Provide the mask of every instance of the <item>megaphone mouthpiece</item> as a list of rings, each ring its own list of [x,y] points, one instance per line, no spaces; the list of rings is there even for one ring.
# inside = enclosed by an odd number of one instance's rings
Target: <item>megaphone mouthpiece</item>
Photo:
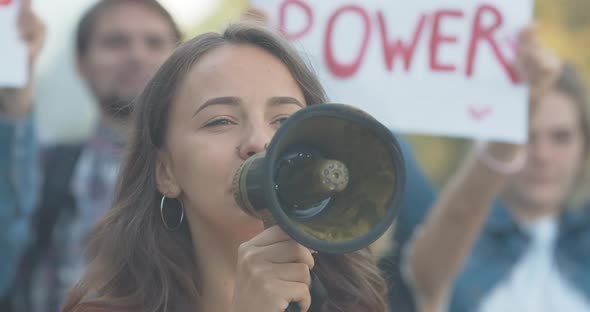
[[[336,193],[343,191],[347,187],[349,180],[348,170],[345,164],[340,161],[331,159],[327,159],[317,152],[307,148],[299,147],[294,149],[296,152],[288,153],[279,159],[276,171],[276,190],[281,201],[288,210],[303,210],[320,203]]]

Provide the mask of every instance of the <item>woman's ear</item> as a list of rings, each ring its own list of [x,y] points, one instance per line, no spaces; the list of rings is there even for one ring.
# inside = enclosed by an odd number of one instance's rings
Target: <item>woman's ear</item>
[[[173,170],[172,165],[170,158],[166,152],[160,151],[156,162],[156,181],[158,189],[160,192],[168,197],[174,198],[180,195],[181,191],[180,187],[176,181]]]

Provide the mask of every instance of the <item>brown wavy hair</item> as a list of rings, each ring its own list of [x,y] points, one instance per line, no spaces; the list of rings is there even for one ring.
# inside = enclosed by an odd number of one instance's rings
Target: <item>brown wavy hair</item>
[[[584,146],[583,155],[580,166],[580,170],[578,174],[571,190],[567,197],[568,203],[573,209],[579,208],[582,204],[590,199],[587,190],[589,181],[588,181],[590,170],[590,115],[588,95],[585,82],[576,69],[575,66],[569,63],[563,63],[560,75],[553,87],[553,90],[557,91],[569,97],[575,104],[583,137]]]
[[[264,49],[278,58],[286,65],[301,89],[308,104],[326,103],[328,99],[318,79],[298,54],[284,39],[262,26],[244,22],[230,25],[223,33],[205,33],[181,45],[162,66],[136,101],[134,114],[135,122],[126,156],[122,165],[113,207],[105,217],[94,228],[89,239],[88,255],[90,262],[85,274],[71,292],[63,312],[98,311],[188,311],[198,303],[201,287],[188,224],[184,221],[179,231],[168,231],[161,221],[159,202],[162,195],[157,191],[155,171],[158,152],[164,146],[170,111],[178,85],[193,65],[206,53],[220,46],[246,44]],[[343,255],[318,254],[314,270],[327,289],[328,298],[321,311],[368,311],[383,312],[387,310],[386,296],[387,288],[376,266],[374,257],[367,249]]]

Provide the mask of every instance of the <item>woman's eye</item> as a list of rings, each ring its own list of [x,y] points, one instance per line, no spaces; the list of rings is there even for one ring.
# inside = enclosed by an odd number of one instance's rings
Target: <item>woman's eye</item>
[[[206,127],[213,127],[226,126],[230,125],[235,124],[234,122],[229,119],[225,118],[221,118],[210,121],[204,126]]]
[[[283,124],[289,117],[290,116],[281,116],[283,117],[279,117],[274,120],[273,123],[279,125],[279,126]]]

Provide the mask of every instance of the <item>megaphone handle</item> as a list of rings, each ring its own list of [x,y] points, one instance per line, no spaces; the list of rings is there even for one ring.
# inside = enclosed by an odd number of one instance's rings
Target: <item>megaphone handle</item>
[[[327,298],[327,292],[324,286],[317,276],[313,271],[310,271],[311,279],[310,296],[311,294],[311,304],[309,312],[319,312],[321,307]],[[285,311],[288,312],[301,312],[299,305],[295,302],[291,302]]]
[[[327,297],[327,292],[324,286],[313,270],[310,270],[311,284],[310,289],[311,301],[311,305],[308,312],[320,312],[320,309]],[[264,228],[266,229],[276,224],[274,218],[271,213],[267,210],[263,210],[259,215],[262,220],[264,224]],[[285,311],[288,312],[300,312],[301,310],[299,306],[296,302],[291,302]]]

